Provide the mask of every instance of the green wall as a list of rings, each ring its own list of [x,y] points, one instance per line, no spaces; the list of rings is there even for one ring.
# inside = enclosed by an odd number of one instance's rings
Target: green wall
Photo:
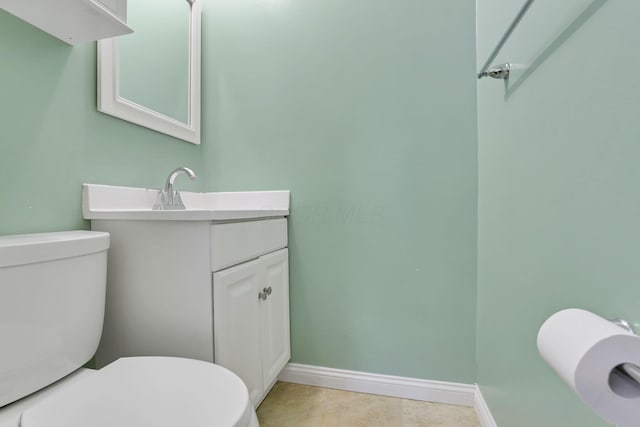
[[[537,355],[536,336],[539,326],[551,313],[566,307],[582,307],[606,317],[622,316],[633,322],[640,322],[640,190],[640,81],[639,28],[640,4],[631,1],[575,0],[563,2],[535,2],[495,63],[508,61],[528,65],[513,73],[506,92],[503,82],[489,79],[478,81],[479,167],[478,258],[478,381],[499,426],[527,427],[597,427],[607,425],[589,411]],[[523,2],[507,0],[478,0],[478,67],[483,62]]]
[[[88,223],[81,218],[81,184],[85,182],[121,185],[160,187],[171,169],[181,164],[192,166],[196,170],[202,169],[201,148],[114,118],[96,111],[96,66],[95,43],[72,47],[46,34],[0,9],[0,81],[2,85],[0,102],[0,234],[6,234],[88,228]],[[199,185],[184,181],[183,188],[198,189]]]
[[[476,110],[474,73],[475,3],[471,0],[442,2],[375,0],[223,0],[206,2],[203,17],[206,47],[204,55],[205,165],[208,174],[206,186],[217,190],[291,189],[293,211],[290,221],[292,362],[449,381],[471,382],[475,381],[476,229]]]
[[[68,229],[89,226],[81,218],[80,189],[81,182],[160,187],[170,169],[181,164],[193,167],[202,178],[198,183],[182,182],[182,188],[214,190],[291,189],[291,313],[294,362],[450,381],[474,382],[475,376],[476,236],[476,111],[474,71],[474,1],[466,0],[442,2],[375,0],[207,0],[203,7],[203,143],[200,148],[102,114],[95,111],[95,44],[71,47],[0,11],[0,80],[4,83],[0,112],[0,177],[3,181],[0,234]]]

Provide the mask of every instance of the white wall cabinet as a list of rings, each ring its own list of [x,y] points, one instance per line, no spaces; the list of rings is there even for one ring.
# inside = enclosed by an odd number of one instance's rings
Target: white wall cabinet
[[[0,8],[69,44],[76,44],[89,42],[130,33],[134,31],[126,25],[127,0],[121,0],[18,0],[0,0]]]
[[[288,267],[288,252],[286,248],[213,274],[214,326],[214,350],[216,363],[233,371],[243,379],[249,390],[252,402],[256,405],[261,401],[274,384],[279,373],[290,358]]]
[[[166,220],[92,220],[92,230],[109,232],[111,236],[107,276],[107,292],[103,333],[96,357],[96,367],[101,367],[123,356],[168,356],[192,358],[217,363],[233,371],[246,382],[255,406],[261,401],[290,357],[287,228],[287,218],[274,218],[233,222]],[[265,289],[271,289],[265,300],[257,296]]]

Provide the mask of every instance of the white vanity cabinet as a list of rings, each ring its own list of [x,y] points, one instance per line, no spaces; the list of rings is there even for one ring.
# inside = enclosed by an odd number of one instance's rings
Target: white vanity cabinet
[[[256,405],[261,401],[276,381],[277,376],[290,358],[288,268],[288,250],[285,248],[213,274],[214,326],[214,347],[216,363],[233,371],[243,379],[249,390],[252,402]]]
[[[91,219],[92,230],[105,231],[111,233],[111,246],[108,257],[107,290],[103,335],[96,354],[96,366],[101,367],[120,357],[133,356],[168,356],[192,358],[216,363],[233,371],[247,383],[254,406],[261,402],[290,357],[287,219],[283,216],[229,221],[186,220],[131,220]]]
[[[231,370],[241,377],[249,389],[252,402],[257,405],[272,387],[279,373],[290,358],[288,260],[286,219],[273,219],[271,220],[214,224],[211,228],[213,287],[214,358],[216,363]]]

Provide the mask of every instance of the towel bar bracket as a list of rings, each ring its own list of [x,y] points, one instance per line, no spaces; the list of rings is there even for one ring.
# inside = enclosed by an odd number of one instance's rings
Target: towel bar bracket
[[[490,77],[498,79],[509,79],[511,67],[512,64],[506,63],[504,64],[497,65],[483,72],[478,74],[478,79],[485,77]]]
[[[527,0],[522,7],[511,24],[502,37],[477,75],[478,79],[486,76],[490,76],[496,78],[508,79],[509,75],[509,69],[506,70],[506,76],[505,74],[505,70],[502,70],[503,73],[495,76],[490,73],[501,66],[499,66],[489,69],[490,64],[493,62],[508,39],[521,20],[527,12],[534,0]]]

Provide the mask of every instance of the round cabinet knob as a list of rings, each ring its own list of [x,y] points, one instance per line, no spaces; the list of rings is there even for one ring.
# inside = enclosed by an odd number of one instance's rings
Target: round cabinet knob
[[[262,292],[259,292],[258,298],[261,300],[266,300],[268,296],[272,293],[272,289],[271,287],[265,288],[267,287],[263,288]]]

